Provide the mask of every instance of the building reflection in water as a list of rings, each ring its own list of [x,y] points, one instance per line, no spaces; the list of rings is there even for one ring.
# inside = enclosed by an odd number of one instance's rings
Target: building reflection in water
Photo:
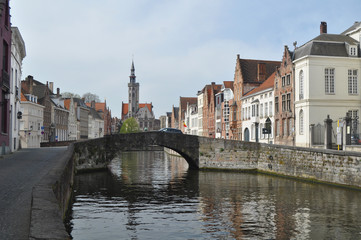
[[[91,239],[98,232],[104,239],[119,238],[138,239],[154,237],[163,234],[160,238],[199,239],[211,238],[218,239],[342,239],[359,238],[361,230],[358,219],[361,213],[360,192],[351,190],[263,175],[231,172],[197,171],[188,170],[188,164],[184,159],[159,152],[126,152],[111,162],[110,172],[83,174],[75,178],[75,201],[71,220],[72,236],[81,239]]]

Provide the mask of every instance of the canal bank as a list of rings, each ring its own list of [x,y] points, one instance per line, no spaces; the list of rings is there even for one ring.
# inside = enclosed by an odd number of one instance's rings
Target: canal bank
[[[251,170],[283,176],[357,188],[361,188],[361,153],[349,152],[343,152],[272,145],[224,140],[199,137],[199,165],[200,169],[232,170],[237,171]],[[105,168],[112,158],[124,150],[116,148],[112,141],[108,141],[103,138],[89,141],[78,142],[70,145],[66,153],[61,158],[58,165],[33,189],[30,234],[30,239],[66,239],[70,238],[64,227],[63,221],[71,195],[74,175],[78,166],[83,170],[95,168]],[[124,142],[128,151],[132,147],[129,142]],[[109,149],[113,151],[111,154],[107,153]],[[153,144],[158,143],[154,140]]]

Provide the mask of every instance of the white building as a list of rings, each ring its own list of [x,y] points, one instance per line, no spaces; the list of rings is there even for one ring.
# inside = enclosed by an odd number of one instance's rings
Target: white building
[[[198,135],[198,111],[197,104],[189,104],[189,102],[187,102],[187,106],[185,114],[185,122],[186,126],[184,129],[186,134],[194,135]]]
[[[69,111],[68,124],[68,140],[70,141],[74,140],[78,140],[78,123],[76,110],[75,105],[73,98],[74,97],[70,97],[72,98],[64,99],[64,104],[65,108]]]
[[[275,73],[274,73],[258,87],[245,94],[241,99],[242,101],[242,123],[243,141],[248,141],[266,143],[273,143],[273,124],[274,120],[273,115],[273,98],[274,100],[273,92],[274,86]],[[266,122],[268,118],[271,122],[271,134],[263,134],[263,129],[266,128]]]
[[[230,131],[230,101],[233,100],[234,96],[233,89],[233,81],[224,81],[221,90],[223,94],[223,98],[222,111],[223,109],[222,116],[222,138],[229,139]]]
[[[93,108],[89,107],[88,124],[88,138],[91,139],[104,137],[104,129],[103,131],[104,125],[104,121],[101,117],[99,113]]]
[[[204,93],[201,91],[199,91],[197,95],[198,107],[198,136],[203,136],[203,109],[204,97]]]
[[[22,62],[26,55],[25,43],[17,27],[11,27],[12,32],[11,53],[11,59],[10,94],[10,116],[9,147],[11,152],[18,150],[19,146],[20,137],[19,132],[19,122],[18,115],[20,111],[21,87],[22,66]]]
[[[360,28],[360,24],[345,34],[349,34],[350,36],[339,34],[327,34],[327,27],[323,21],[320,29],[323,30],[320,35],[300,47],[295,49],[294,65],[295,73],[295,119],[296,145],[308,147],[311,145],[311,126],[319,124],[323,125],[328,114],[332,120],[336,121],[345,117],[347,112],[351,111],[353,119],[358,117],[361,109],[360,86],[360,82],[361,60],[359,50]]]
[[[42,131],[41,126],[43,126],[43,113],[45,107],[37,103],[37,96],[29,94],[25,95],[21,94],[21,105],[20,110],[22,113],[22,118],[20,121],[20,126],[19,130],[20,134],[20,143],[22,148],[39,148],[42,140],[42,136],[43,132]]]

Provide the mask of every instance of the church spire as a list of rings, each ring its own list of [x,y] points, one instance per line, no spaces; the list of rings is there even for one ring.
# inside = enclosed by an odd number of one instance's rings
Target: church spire
[[[134,64],[134,60],[132,60],[131,73],[130,77],[130,81],[131,83],[135,83],[136,82],[135,69]]]

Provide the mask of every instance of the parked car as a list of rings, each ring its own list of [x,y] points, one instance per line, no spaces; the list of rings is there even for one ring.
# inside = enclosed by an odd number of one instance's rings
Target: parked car
[[[163,128],[158,131],[162,132],[173,133],[183,134],[181,130],[173,128]]]

